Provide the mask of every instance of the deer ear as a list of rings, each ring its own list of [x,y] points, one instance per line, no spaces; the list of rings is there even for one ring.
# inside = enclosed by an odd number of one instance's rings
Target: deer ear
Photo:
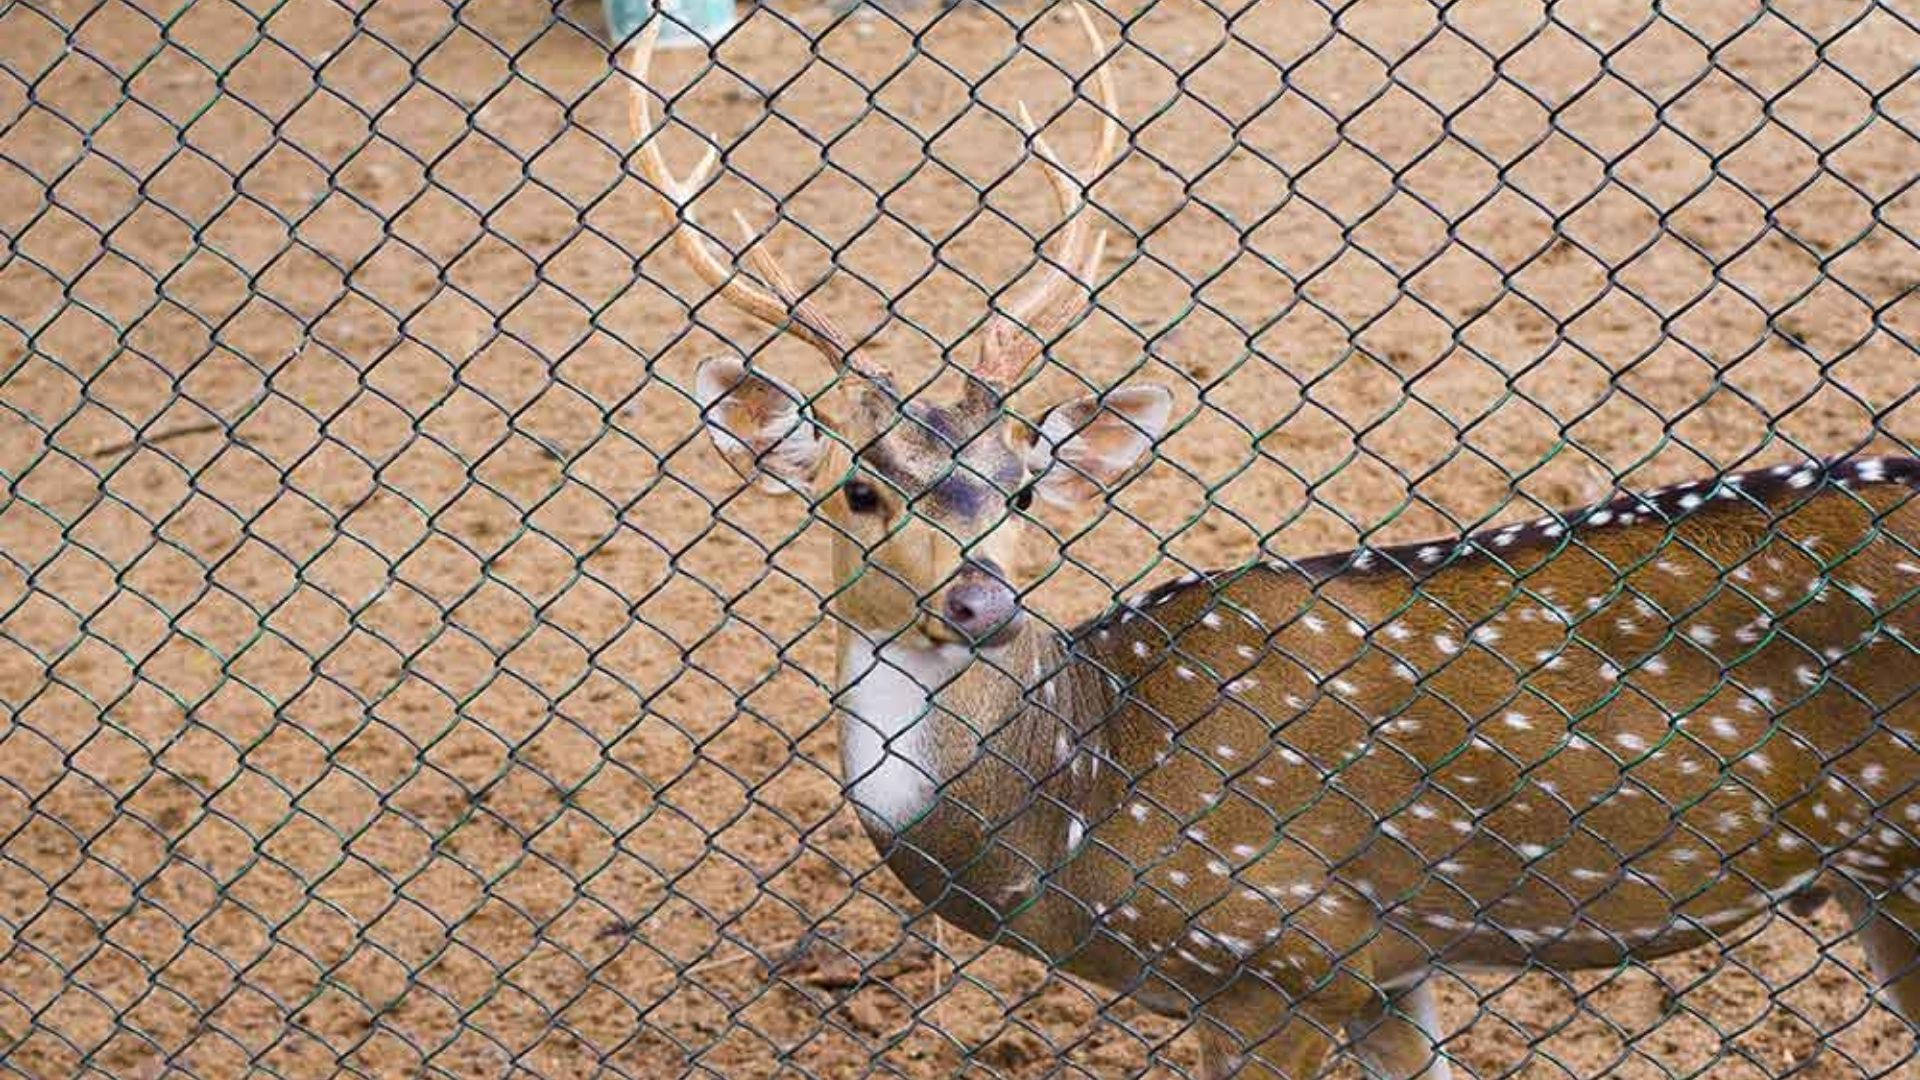
[[[1086,397],[1062,404],[1048,411],[1029,454],[1029,464],[1038,475],[1035,493],[1056,506],[1073,507],[1099,497],[1133,470],[1164,431],[1171,413],[1172,394],[1161,386],[1145,385],[1114,390],[1098,397]]]
[[[776,494],[809,490],[824,458],[825,439],[803,410],[804,395],[770,376],[749,372],[738,358],[722,355],[703,362],[697,371],[696,390],[707,432],[724,459],[741,476]]]

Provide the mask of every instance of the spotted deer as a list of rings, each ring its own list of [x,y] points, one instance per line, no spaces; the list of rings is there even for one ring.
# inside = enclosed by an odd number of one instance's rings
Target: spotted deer
[[[695,229],[687,203],[714,169],[712,154],[685,180],[665,166],[646,102],[651,31],[628,54],[638,165],[676,217],[676,248],[718,296],[822,351],[843,378],[816,401],[729,356],[705,361],[696,377],[705,425],[722,456],[746,479],[805,499],[832,526],[840,747],[847,795],[890,868],[937,917],[1193,1025],[1207,1077],[1314,1077],[1338,1051],[1356,1052],[1374,1077],[1439,1079],[1451,1075],[1431,985],[1440,970],[1609,967],[1717,942],[1754,920],[1839,899],[1893,1008],[1920,1020],[1920,795],[1917,791],[1920,462],[1872,459],[1790,465],[1663,489],[1461,538],[1239,567],[1184,577],[1063,634],[1022,610],[1022,597],[1063,555],[1033,519],[1035,504],[1097,504],[1141,463],[1169,423],[1174,398],[1161,387],[1130,386],[1056,405],[1029,425],[1003,399],[1086,306],[1105,240],[1083,214],[1083,183],[1108,169],[1121,139],[1109,75],[1093,79],[1105,126],[1092,162],[1071,176],[1020,112],[1066,224],[1047,272],[986,326],[957,398],[902,393],[748,236],[739,273]],[[1078,19],[1097,56],[1106,45],[1083,10]]]

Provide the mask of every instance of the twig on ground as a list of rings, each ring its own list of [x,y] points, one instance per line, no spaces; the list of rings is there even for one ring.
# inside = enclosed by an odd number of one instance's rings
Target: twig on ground
[[[944,937],[944,924],[936,918],[933,922],[933,942],[931,1002],[937,1009],[945,995],[949,979],[949,966]]]
[[[691,966],[654,980],[649,986],[649,990],[658,990],[698,975],[707,974],[736,965],[755,958],[755,953],[744,950],[731,956],[711,959]]]
[[[167,442],[200,434],[225,431],[228,427],[224,421],[213,419],[188,424],[147,435],[140,435],[90,450],[88,457],[94,459],[109,457],[137,448],[151,448]]]

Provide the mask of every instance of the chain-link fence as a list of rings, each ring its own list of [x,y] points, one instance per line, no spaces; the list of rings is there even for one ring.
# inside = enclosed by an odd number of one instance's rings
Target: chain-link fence
[[[1895,1077],[1913,1068],[1898,960],[1915,891],[1912,607],[1920,560],[1896,465],[1785,472],[1562,518],[1560,509],[1785,462],[1914,451],[1920,268],[1920,12],[1900,2],[1168,1],[1090,8],[1094,42],[1066,6],[745,7],[717,46],[658,50],[644,84],[617,68],[598,8],[425,0],[0,0],[0,1066],[10,1075],[1068,1076],[1383,1075],[1510,1077]],[[736,310],[687,260],[704,249],[772,296],[770,256],[891,382],[840,369]],[[1099,227],[1087,312],[1048,322],[1018,299],[1077,249],[1074,219]],[[1051,340],[1011,394],[952,393],[981,346],[1026,326]],[[718,167],[676,216],[634,152],[633,95],[660,126],[649,145],[683,176],[714,148]],[[806,490],[801,500],[751,492],[709,435]],[[1090,208],[1063,216],[1045,161],[1069,167]],[[1005,624],[984,650],[907,640]],[[1095,150],[1106,119],[1123,135],[1110,163]],[[672,241],[695,211],[706,249]]]

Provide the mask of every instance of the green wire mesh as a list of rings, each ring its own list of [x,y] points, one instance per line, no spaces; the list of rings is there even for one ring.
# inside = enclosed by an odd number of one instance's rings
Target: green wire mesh
[[[885,870],[841,796],[834,733],[831,532],[794,503],[751,495],[706,445],[692,381],[698,359],[731,350],[815,396],[833,387],[819,360],[737,315],[685,270],[630,155],[624,78],[592,8],[403,0],[0,2],[0,923],[0,1069],[11,1075],[1198,1076],[1186,1027],[936,925]],[[1053,346],[1016,411],[1139,378],[1175,387],[1177,420],[1152,465],[1091,520],[1052,520],[1061,556],[1027,603],[1062,627],[1191,571],[1460,533],[1634,490],[1815,456],[1915,452],[1920,265],[1920,15],[1901,3],[1267,1],[1241,6],[1155,0],[1099,10],[1130,142],[1089,196],[1112,237],[1093,312]],[[1050,6],[750,7],[715,49],[662,53],[650,90],[670,159],[685,170],[712,144],[724,168],[695,206],[707,224],[739,212],[910,387],[936,374],[1061,231],[1014,109],[1024,99],[1068,161],[1085,154],[1097,127],[1084,42]],[[1485,1077],[1895,1077],[1911,1067],[1913,1033],[1885,1007],[1837,912],[1770,914],[1719,950],[1581,973],[1456,974],[1442,988],[1443,1047],[1457,1074]]]

